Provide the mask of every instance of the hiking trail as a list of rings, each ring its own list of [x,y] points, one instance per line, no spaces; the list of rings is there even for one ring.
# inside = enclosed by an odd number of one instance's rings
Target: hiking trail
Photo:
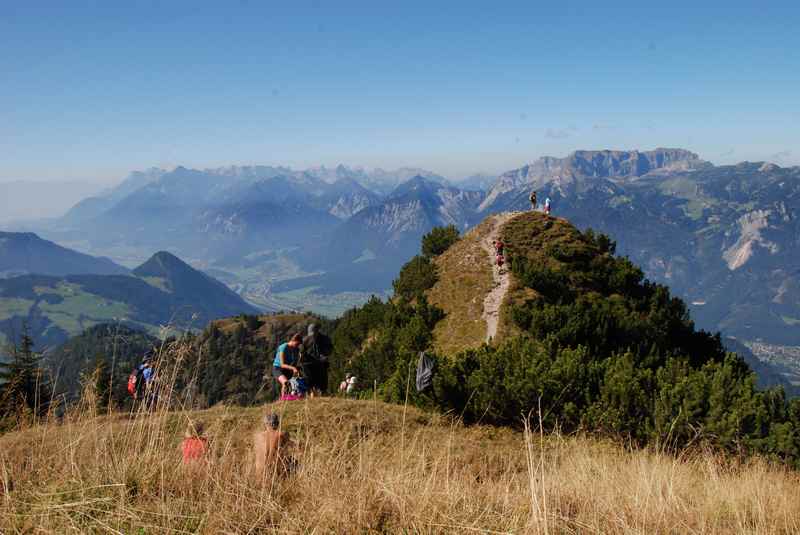
[[[492,267],[493,286],[484,301],[482,317],[487,323],[486,342],[490,342],[497,334],[500,310],[501,305],[510,286],[510,274],[507,264],[501,267],[496,265],[493,241],[498,238],[500,229],[505,223],[518,214],[518,212],[506,212],[494,216],[493,226],[489,234],[482,242],[482,248],[486,251],[488,259]]]

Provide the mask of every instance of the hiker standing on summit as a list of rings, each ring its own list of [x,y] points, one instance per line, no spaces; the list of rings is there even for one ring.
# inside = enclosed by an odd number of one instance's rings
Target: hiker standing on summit
[[[548,196],[545,201],[544,206],[544,213],[548,216],[550,215],[551,209],[551,201],[549,197],[550,196]]]
[[[532,211],[536,211],[538,206],[537,199],[537,194],[536,190],[533,190],[529,196],[529,200],[532,206]]]
[[[329,358],[333,350],[333,346],[329,337],[319,331],[317,325],[312,323],[308,328],[308,334],[303,340],[301,352],[304,376],[308,379],[312,397],[316,394],[323,394],[327,393],[329,362]]]

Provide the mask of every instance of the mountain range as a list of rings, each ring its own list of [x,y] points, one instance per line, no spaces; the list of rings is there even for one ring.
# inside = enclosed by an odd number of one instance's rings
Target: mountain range
[[[133,174],[112,191],[77,204],[63,219],[34,228],[46,237],[90,253],[107,255],[130,267],[143,260],[153,249],[169,249],[222,280],[247,300],[265,310],[310,309],[334,315],[388,288],[399,267],[418,250],[419,237],[434,226],[452,224],[463,231],[493,213],[529,209],[528,194],[537,188],[540,202],[549,196],[555,213],[583,229],[590,228],[611,235],[619,251],[644,268],[647,278],[667,284],[689,304],[700,327],[721,331],[749,347],[800,347],[800,288],[798,282],[800,168],[785,168],[761,162],[716,167],[688,150],[659,148],[651,151],[579,150],[563,158],[544,157],[498,176],[487,191],[464,181],[464,188],[424,169],[385,171],[340,166],[295,170],[285,167],[253,166],[196,170],[180,167],[170,171],[155,169]],[[490,182],[483,175],[473,180],[484,186]]]

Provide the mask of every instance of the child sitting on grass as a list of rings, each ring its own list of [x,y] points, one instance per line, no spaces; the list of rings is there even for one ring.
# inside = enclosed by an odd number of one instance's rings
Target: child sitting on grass
[[[194,465],[199,462],[206,459],[208,448],[208,440],[204,435],[204,423],[199,421],[192,422],[190,421],[185,432],[184,438],[181,445],[182,459],[183,465]]]
[[[280,419],[277,414],[271,413],[265,415],[263,419],[264,430],[253,434],[253,450],[256,475],[261,479],[269,478],[275,469],[284,476],[295,468],[296,462],[287,451],[293,446],[288,433],[280,430]]]

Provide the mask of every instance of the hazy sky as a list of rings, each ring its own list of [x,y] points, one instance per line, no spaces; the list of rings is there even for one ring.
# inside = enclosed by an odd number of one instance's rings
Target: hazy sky
[[[517,2],[375,2],[237,2],[37,2],[0,0],[0,180],[84,179],[116,182],[132,169],[181,165],[200,167],[247,163],[309,165],[422,166],[454,178],[477,171],[500,172],[547,154],[561,156],[574,149],[685,147],[716,163],[769,159],[783,165],[800,163],[800,2]]]

